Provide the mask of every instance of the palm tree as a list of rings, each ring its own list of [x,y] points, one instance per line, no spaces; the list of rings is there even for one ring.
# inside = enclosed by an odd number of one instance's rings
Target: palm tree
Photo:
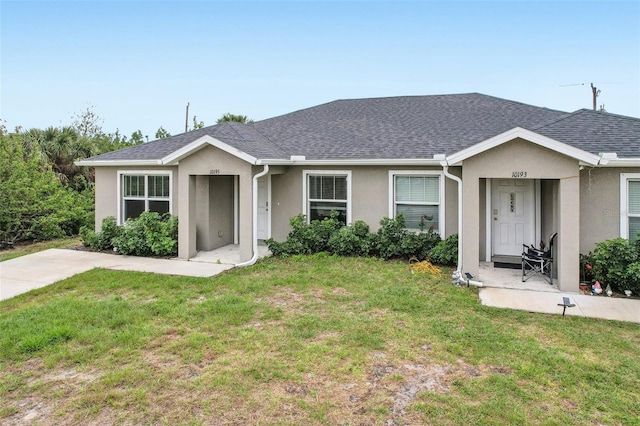
[[[215,122],[218,124],[231,121],[249,124],[255,122],[251,119],[250,119],[245,115],[237,115],[229,113],[226,113]]]
[[[60,181],[64,184],[80,190],[87,186],[87,181],[91,180],[92,170],[79,168],[74,165],[74,161],[95,155],[94,145],[89,138],[82,136],[72,127],[67,126],[60,128],[50,126],[44,130],[38,129],[32,129],[22,134],[22,138],[25,155],[33,153],[40,157],[48,163]]]

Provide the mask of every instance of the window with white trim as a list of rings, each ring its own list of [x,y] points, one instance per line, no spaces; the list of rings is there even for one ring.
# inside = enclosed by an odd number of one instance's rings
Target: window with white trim
[[[444,223],[443,180],[440,172],[402,171],[390,171],[390,216],[395,217],[401,213],[404,217],[407,229],[416,230],[422,229],[426,231],[432,229],[442,235],[444,231]]]
[[[621,178],[621,237],[632,240],[640,238],[640,174],[628,174],[622,173]]]
[[[120,192],[121,196],[119,210],[119,222],[123,223],[128,219],[134,219],[140,216],[141,212],[148,211],[156,212],[160,214],[171,212],[171,172],[163,173],[151,172],[147,173],[139,172],[120,172]]]
[[[337,211],[339,220],[345,224],[350,222],[350,198],[351,171],[304,171],[304,191],[305,195],[304,200],[303,213],[306,214],[308,221],[321,220],[330,216],[332,211]]]

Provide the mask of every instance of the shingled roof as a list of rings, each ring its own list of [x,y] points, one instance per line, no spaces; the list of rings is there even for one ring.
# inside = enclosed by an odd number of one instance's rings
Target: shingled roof
[[[619,158],[640,158],[640,119],[603,112],[584,109],[574,112],[531,129],[535,132],[594,154],[606,152],[617,153]]]
[[[475,93],[465,94],[397,97],[339,100],[250,124],[228,122],[90,158],[89,161],[160,160],[202,137],[208,135],[256,158],[264,160],[289,159],[292,155],[305,156],[307,160],[415,159],[433,158],[435,154],[451,154],[462,150],[515,127],[525,128],[592,153],[617,152],[619,156],[640,157],[640,119],[581,109],[572,114]]]

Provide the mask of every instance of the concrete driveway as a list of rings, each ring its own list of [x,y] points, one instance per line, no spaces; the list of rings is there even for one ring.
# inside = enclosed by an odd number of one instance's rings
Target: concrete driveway
[[[5,261],[0,263],[0,300],[7,299],[70,277],[97,267],[109,269],[157,273],[161,274],[200,277],[210,277],[232,268],[234,264],[223,264],[192,262],[180,260],[169,260],[117,255],[62,249],[51,249]]]

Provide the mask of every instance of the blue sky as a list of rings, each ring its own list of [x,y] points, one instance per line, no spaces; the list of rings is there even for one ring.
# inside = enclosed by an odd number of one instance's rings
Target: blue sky
[[[598,100],[611,113],[640,117],[640,2],[598,1],[387,2],[303,1],[139,1],[0,1],[0,116],[11,131],[17,124],[26,128],[71,124],[73,115],[92,105],[107,133],[118,129],[128,136],[137,128],[152,139],[160,125],[173,134],[184,131],[186,103],[190,102],[190,114],[209,125],[226,112],[248,115],[256,121],[338,99],[406,95],[421,95],[476,92],[566,111],[592,107],[591,81],[602,91]]]

